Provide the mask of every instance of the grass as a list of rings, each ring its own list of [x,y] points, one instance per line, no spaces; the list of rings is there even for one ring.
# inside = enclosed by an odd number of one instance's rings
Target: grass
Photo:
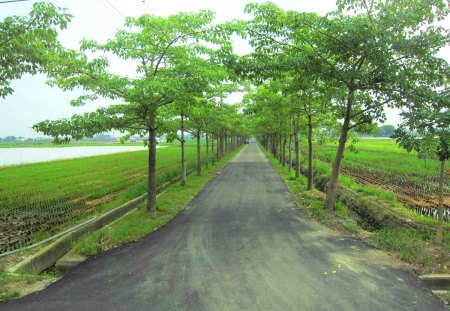
[[[203,172],[203,176],[189,175],[186,187],[176,184],[172,185],[164,192],[157,197],[157,212],[153,214],[146,211],[144,204],[100,230],[86,236],[74,244],[72,249],[77,253],[82,255],[87,256],[116,247],[122,244],[140,239],[147,234],[156,230],[171,220],[185,207],[187,203],[191,201],[210,179],[214,177],[219,170],[238,152],[238,150],[226,156],[213,166]],[[107,242],[101,243],[102,240]]]
[[[345,174],[356,172],[364,176],[372,177],[375,180],[407,190],[411,198],[418,193],[437,193],[434,188],[436,175],[425,168],[430,168],[432,162],[437,166],[437,161],[430,161],[427,163],[416,156],[396,147],[395,141],[383,139],[379,140],[362,139],[358,143],[359,152],[355,154],[347,150],[343,162],[344,172],[340,172],[339,183],[352,189],[367,197],[371,197],[386,203],[406,218],[409,218],[419,223],[436,225],[436,220],[432,218],[422,216],[416,213],[411,209],[404,206],[397,198],[397,194],[392,191],[376,186],[367,186],[358,183],[355,177]],[[331,153],[334,157],[336,146],[327,145],[314,148],[316,156],[314,162],[314,170],[320,174],[329,176],[331,173],[331,164],[325,161],[332,161]],[[397,169],[403,169],[403,173],[397,175],[392,167],[393,165]],[[444,223],[445,228],[450,231],[450,223]],[[323,160],[324,154],[329,154],[328,160]],[[306,160],[304,157],[302,165],[306,166]],[[375,155],[378,161],[372,161]]]
[[[366,197],[370,197],[382,202],[386,203],[398,213],[418,223],[436,226],[437,221],[436,219],[420,215],[413,210],[404,206],[401,202],[399,202],[396,194],[392,191],[375,186],[368,186],[357,183],[355,177],[349,176],[341,172],[339,179],[339,184],[346,186]],[[331,165],[316,158],[313,165],[316,172],[321,175],[325,175],[329,176],[331,173]],[[450,223],[444,223],[445,230],[450,231]],[[306,165],[305,160],[301,165]],[[336,203],[339,208],[339,201]],[[370,167],[370,162],[366,164]]]
[[[400,228],[383,228],[374,233],[371,238],[372,243],[379,248],[397,253],[402,260],[411,263],[420,263],[426,267],[430,265],[432,260],[430,255],[424,250],[423,243],[428,240],[424,236],[413,230],[409,230]]]
[[[17,236],[15,244],[10,244],[10,249],[31,244],[67,227],[126,202],[131,199],[143,194],[147,191],[147,151],[139,151],[82,158],[13,166],[0,167],[0,224],[5,231]],[[157,150],[157,186],[161,185],[179,175],[181,171],[179,146],[173,146]],[[196,167],[196,147],[191,143],[186,148],[187,169]],[[0,241],[0,250],[8,247]]]
[[[342,165],[342,169],[349,172],[362,175],[393,186],[398,186],[410,191],[431,194],[437,192],[438,182],[439,162],[436,160],[426,160],[418,159],[416,153],[407,153],[404,149],[398,148],[394,140],[390,139],[382,139],[378,140],[370,139],[360,139],[356,146],[358,152],[354,153],[348,150],[345,153]],[[334,161],[337,145],[333,143],[323,145],[317,144],[314,145],[314,153],[317,159],[330,164]],[[302,145],[303,151],[306,152],[306,145]],[[447,162],[447,169],[450,169],[450,163]]]
[[[55,280],[54,276],[43,274],[39,275],[25,274],[14,274],[5,272],[0,274],[0,301],[4,301],[14,299],[29,293],[29,290],[35,289],[33,290],[39,289]]]
[[[440,245],[436,245],[434,241],[434,233],[422,233],[411,229],[399,228],[383,228],[373,233],[368,241],[375,246],[395,254],[404,261],[418,266],[419,270],[429,273],[449,273],[450,253],[450,234],[448,231],[444,233],[444,242]]]

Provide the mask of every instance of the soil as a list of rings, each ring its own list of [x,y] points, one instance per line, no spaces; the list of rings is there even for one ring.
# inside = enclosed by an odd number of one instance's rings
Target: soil
[[[375,186],[379,187],[383,189],[389,190],[396,193],[398,200],[406,205],[414,208],[417,207],[434,208],[438,207],[439,202],[439,198],[437,194],[430,194],[422,193],[404,188],[397,185],[390,184],[350,170],[343,170],[344,173],[352,176],[356,178],[357,182],[364,185]],[[450,194],[445,192],[444,197],[444,208],[450,209]]]
[[[90,206],[100,206],[100,205],[108,203],[110,201],[111,201],[117,197],[117,195],[116,193],[112,193],[107,195],[93,200],[87,201],[86,200],[85,205]]]

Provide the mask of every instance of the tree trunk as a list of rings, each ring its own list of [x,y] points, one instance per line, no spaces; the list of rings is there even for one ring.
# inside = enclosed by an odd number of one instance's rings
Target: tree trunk
[[[338,148],[336,154],[335,160],[332,167],[332,171],[328,185],[327,189],[325,206],[325,210],[333,210],[336,198],[338,178],[339,178],[340,169],[343,157],[348,134],[353,100],[354,92],[350,90],[347,100],[346,114],[345,114],[340,136]]]
[[[201,133],[199,130],[197,133],[196,139],[197,137],[197,176],[201,176],[202,175],[201,160]]]
[[[209,163],[209,135],[210,134],[206,133],[206,146],[205,163],[205,168],[208,169]]]
[[[213,134],[211,137],[211,161],[213,166],[215,163],[215,155],[214,142],[215,140]]]
[[[220,159],[220,137],[218,136],[216,140],[216,146],[217,144],[216,151],[216,160],[219,161]],[[221,135],[220,133],[219,135]]]
[[[278,140],[278,160],[281,165],[283,162],[283,135],[279,134],[281,135],[278,135],[279,139]]]
[[[220,136],[219,154],[219,159],[223,157],[224,155],[224,147],[226,146],[224,146],[226,142],[226,138],[224,132],[223,134],[223,130]]]
[[[277,157],[276,144],[276,135],[274,134],[270,137],[272,137],[272,154],[275,158]]]
[[[312,190],[313,178],[313,155],[312,134],[313,127],[312,122],[312,117],[310,114],[308,117],[308,164],[307,179],[308,177],[307,191]]]
[[[294,138],[295,158],[295,178],[299,178],[300,176],[300,159],[299,140],[298,122],[298,118],[297,116],[297,120],[293,121],[295,122],[294,127]]]
[[[147,211],[152,212],[156,212],[156,169],[156,136],[155,117],[154,115],[150,116],[149,131],[149,143],[148,147],[149,151],[148,162],[148,185],[147,206]]]
[[[182,153],[181,162],[182,167],[181,178],[181,184],[182,186],[186,186],[186,168],[185,149],[184,129],[184,114],[182,111],[181,116],[181,149]]]
[[[228,154],[228,137],[225,132],[224,137],[224,147],[223,149],[224,151],[222,155],[223,156],[227,154]]]
[[[289,136],[288,153],[288,172],[291,172],[292,168],[292,149],[291,151],[292,145],[292,136],[290,132]]]
[[[436,243],[441,244],[443,240],[443,222],[444,200],[444,190],[445,168],[445,160],[441,161],[440,162],[440,170],[439,191],[439,199],[438,214],[438,218],[436,236]]]
[[[286,150],[287,136],[285,133],[283,136],[282,153],[282,166],[285,167],[286,165]]]

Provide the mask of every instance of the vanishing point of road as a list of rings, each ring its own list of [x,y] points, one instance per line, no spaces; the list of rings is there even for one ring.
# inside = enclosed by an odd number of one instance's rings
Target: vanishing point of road
[[[443,303],[395,260],[353,238],[340,235],[322,226],[303,213],[294,203],[283,182],[256,144],[250,143],[200,193],[173,221],[141,240],[92,257],[43,291],[29,295],[19,300],[0,304],[0,310],[265,310],[445,310]]]

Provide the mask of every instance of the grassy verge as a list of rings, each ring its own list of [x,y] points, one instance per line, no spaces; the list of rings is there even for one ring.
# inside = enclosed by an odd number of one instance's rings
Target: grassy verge
[[[349,210],[345,205],[338,201],[337,201],[335,210],[325,214],[324,205],[325,194],[315,188],[311,191],[307,191],[307,178],[302,175],[296,179],[294,170],[288,171],[288,168],[280,165],[278,160],[271,154],[261,147],[262,150],[273,164],[275,168],[284,180],[288,188],[299,204],[302,209],[308,214],[318,221],[338,230],[351,234],[355,234],[363,231],[357,223],[358,220],[356,215]]]
[[[54,276],[47,274],[34,275],[28,274],[10,274],[5,272],[0,275],[0,301],[15,299],[35,291],[41,290],[56,280]]]
[[[371,232],[362,229],[360,225],[364,220],[345,206],[342,202],[338,200],[333,211],[325,213],[324,208],[324,193],[316,189],[306,191],[307,179],[303,176],[296,180],[293,171],[289,173],[287,168],[280,165],[278,160],[262,148],[281,176],[286,182],[288,188],[304,210],[315,219],[329,227],[348,234],[356,235],[373,245],[390,253],[410,264],[417,273],[450,273],[450,225],[445,223],[446,231],[444,238],[444,242],[441,246],[434,243],[434,232],[418,232],[412,229],[396,228],[384,228]],[[405,208],[397,201],[394,193],[378,188],[360,185],[351,177],[341,175],[340,183],[349,187],[366,197],[371,197],[377,200],[388,203],[398,212],[420,223],[436,225],[436,220],[417,215]],[[329,174],[331,168],[326,163],[315,161],[315,169],[320,174]]]
[[[176,216],[197,194],[206,184],[209,180],[213,178],[240,149],[239,149],[224,157],[220,162],[209,168],[208,170],[204,169],[202,176],[196,176],[195,173],[188,176],[187,184],[184,188],[179,184],[175,184],[171,186],[164,192],[157,197],[157,213],[153,214],[147,212],[144,204],[100,230],[88,235],[73,245],[73,250],[77,253],[86,256],[113,248],[128,242],[137,240],[149,233],[156,230]]]

